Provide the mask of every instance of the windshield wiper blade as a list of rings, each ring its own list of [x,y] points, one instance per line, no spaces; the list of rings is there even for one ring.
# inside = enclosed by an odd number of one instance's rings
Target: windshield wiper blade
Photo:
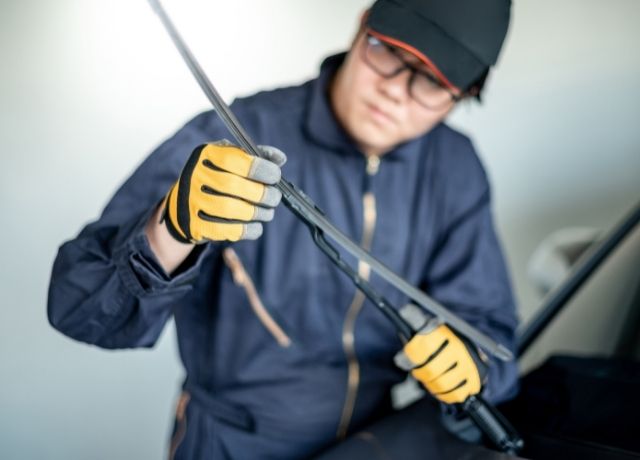
[[[414,302],[470,340],[488,353],[503,361],[513,360],[513,354],[509,349],[478,330],[415,287],[391,270],[339,230],[325,218],[321,210],[300,190],[282,177],[276,187],[282,192],[282,202],[310,228],[315,242],[336,263],[341,270],[351,277],[360,290],[364,282],[357,274],[349,273],[338,252],[326,241],[326,235],[358,260],[365,263],[382,278],[401,292]],[[158,0],[148,0],[155,12],[159,17],[174,43],[193,75],[229,131],[244,150],[253,155],[263,157],[260,151],[210,81],[180,35]],[[409,332],[408,326],[395,310],[387,305],[384,309],[364,289],[363,291],[394,323],[397,327]]]

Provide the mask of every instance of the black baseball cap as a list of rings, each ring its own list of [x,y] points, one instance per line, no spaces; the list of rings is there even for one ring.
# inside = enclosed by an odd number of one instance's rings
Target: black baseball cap
[[[377,0],[370,9],[367,19],[367,26],[378,38],[391,44],[406,49],[423,60],[426,64],[435,69],[444,82],[463,91],[467,90],[487,72],[497,61],[509,25],[511,0]]]

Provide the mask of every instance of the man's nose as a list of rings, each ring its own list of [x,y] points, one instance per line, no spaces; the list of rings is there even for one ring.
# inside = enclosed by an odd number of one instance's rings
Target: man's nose
[[[384,94],[395,102],[402,102],[409,98],[409,80],[411,79],[412,73],[411,69],[406,67],[391,77],[383,79],[379,84],[379,88]]]

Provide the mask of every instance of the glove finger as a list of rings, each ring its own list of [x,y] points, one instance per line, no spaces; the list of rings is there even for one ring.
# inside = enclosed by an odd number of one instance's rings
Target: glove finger
[[[195,172],[192,178],[191,189],[196,192],[208,190],[207,188],[223,194],[238,197],[254,203],[269,207],[275,207],[281,201],[281,192],[274,187],[265,185],[231,173],[216,170],[208,168],[202,168]]]
[[[276,183],[280,180],[281,174],[280,168],[276,163],[269,160],[250,155],[239,148],[231,145],[207,144],[202,150],[200,158],[204,165],[210,168],[218,168],[224,171],[240,176],[248,178],[261,183],[272,185]],[[270,154],[274,152],[269,150]]]
[[[464,342],[449,329],[448,330],[451,335],[448,346],[442,352],[443,355],[449,356],[450,361],[456,363],[455,372],[465,376],[471,386],[475,389],[477,389],[472,391],[480,391],[482,380],[479,367],[479,363],[476,363],[472,355]]]
[[[425,386],[430,392],[439,397],[444,394],[461,389],[467,394],[475,394],[481,391],[481,384],[477,369],[466,366],[462,363],[458,362],[456,367],[428,382],[423,382]]]
[[[445,393],[455,389],[467,380],[467,376],[456,367],[449,371],[430,381],[425,383],[425,385],[433,394]]]
[[[425,388],[436,398],[443,403],[450,404],[463,403],[471,394],[468,389],[467,385],[462,386],[451,391],[444,392],[439,393],[432,391],[429,387],[429,385],[425,385]]]
[[[281,168],[286,162],[287,158],[284,152],[277,148],[269,145],[259,145],[258,147],[260,151],[264,154],[266,159],[273,162]]]
[[[412,303],[408,303],[399,310],[400,315],[411,327],[413,331],[417,331],[424,327],[430,318],[420,307]]]
[[[198,199],[192,200],[191,206],[193,206],[196,214],[201,211],[210,216],[233,220],[246,221],[257,221],[266,222],[272,220],[274,215],[274,208],[267,208],[253,205],[244,200],[224,195],[217,194],[215,192],[199,194]]]
[[[462,402],[471,394],[475,394],[480,390],[472,391],[473,389],[469,382],[464,380],[466,376],[454,370],[447,373],[435,380],[424,384],[425,388],[435,397],[440,400],[447,403],[458,403]]]
[[[444,326],[439,326],[438,328],[426,334],[418,333],[406,344],[403,350],[409,360],[413,363],[414,367],[422,366],[432,359],[433,359],[448,346],[451,336],[446,332],[450,331]]]
[[[251,240],[256,239],[262,235],[263,228],[261,223],[251,222],[246,224],[240,223],[227,223],[220,221],[209,221],[202,219],[198,219],[198,221],[193,223],[192,228],[192,233],[195,239],[199,241],[204,239],[216,241],[237,241],[243,239]]]
[[[420,382],[429,382],[439,377],[456,365],[456,361],[449,355],[445,353],[440,353],[433,358],[433,359],[423,366],[414,369],[413,374]]]
[[[405,371],[410,371],[415,367],[414,363],[409,359],[405,353],[401,349],[394,357],[394,362],[396,366]]]

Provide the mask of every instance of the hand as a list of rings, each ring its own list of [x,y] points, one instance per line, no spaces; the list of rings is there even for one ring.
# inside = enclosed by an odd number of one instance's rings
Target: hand
[[[273,186],[280,180],[281,174],[280,168],[286,161],[286,155],[275,147],[263,146],[259,147],[265,158],[260,158],[250,155],[226,140],[197,147],[190,156],[179,178],[169,191],[163,204],[164,209],[163,216],[170,234],[178,241],[185,243],[200,243],[210,240],[215,241],[249,239],[257,239],[262,233],[262,222],[270,221],[273,217],[275,208],[281,200],[281,193]]]
[[[408,371],[436,398],[442,402],[449,404],[464,402],[469,396],[480,393],[488,369],[485,356],[472,344],[467,340],[457,335],[454,331],[444,324],[439,324],[436,319],[428,320],[427,316],[420,307],[410,304],[399,311],[401,315],[417,332],[414,336],[395,357],[396,364],[401,368]]]

